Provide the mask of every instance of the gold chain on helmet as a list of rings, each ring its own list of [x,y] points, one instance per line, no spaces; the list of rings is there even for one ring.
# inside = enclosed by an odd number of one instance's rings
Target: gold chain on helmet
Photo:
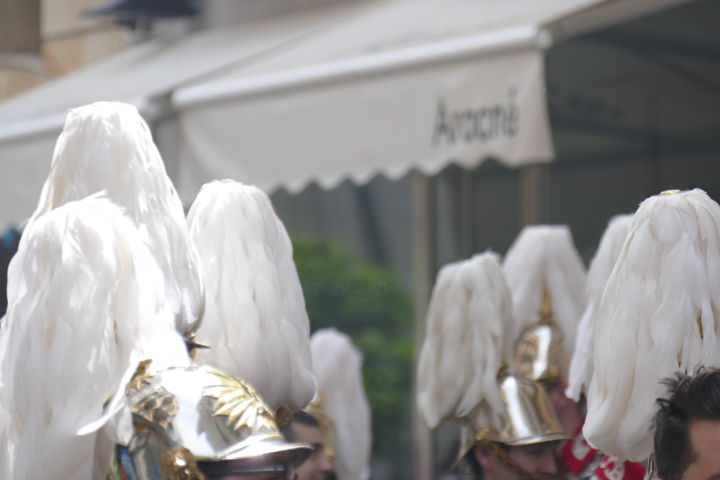
[[[549,289],[548,289],[547,285],[543,285],[542,299],[541,303],[541,307],[539,313],[539,325],[549,325],[553,323],[553,318],[552,303]]]

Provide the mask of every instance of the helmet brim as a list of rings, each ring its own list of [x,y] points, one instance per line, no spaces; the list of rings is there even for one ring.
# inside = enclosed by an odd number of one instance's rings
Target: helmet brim
[[[240,468],[244,465],[256,472],[258,468],[266,466],[270,467],[284,465],[292,469],[296,468],[303,464],[311,454],[313,449],[310,445],[303,443],[293,443],[285,441],[281,436],[272,435],[255,435],[221,453],[217,458],[201,460],[208,463],[223,464],[229,467]]]

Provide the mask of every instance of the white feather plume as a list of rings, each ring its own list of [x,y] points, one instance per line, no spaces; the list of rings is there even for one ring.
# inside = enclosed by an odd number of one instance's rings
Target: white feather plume
[[[463,418],[486,427],[501,428],[501,420],[497,415],[485,417],[487,411],[502,412],[503,408],[496,378],[502,362],[509,364],[513,353],[513,341],[508,332],[513,330],[512,305],[509,292],[497,256],[491,253],[483,253],[461,262],[445,265],[439,272],[428,308],[425,337],[418,363],[418,408],[427,425],[433,429],[446,419]]]
[[[38,205],[29,222],[29,226],[40,216],[69,201],[77,200],[101,191],[111,200],[121,206],[140,231],[143,239],[154,255],[164,274],[168,300],[175,315],[178,331],[185,335],[201,315],[204,304],[202,286],[197,268],[197,256],[191,246],[182,204],[167,174],[160,154],[154,143],[148,126],[133,106],[115,102],[100,102],[73,109],[68,113],[63,130],[56,144],[49,175],[44,185]]]
[[[311,339],[311,352],[317,380],[317,390],[322,394],[322,409],[332,420],[334,428],[335,449],[336,455],[334,463],[336,475],[339,480],[361,480],[368,470],[372,443],[370,407],[364,389],[362,375],[362,356],[347,336],[334,329],[323,329],[314,333]]]
[[[301,287],[292,256],[292,245],[283,224],[274,212],[269,198],[257,188],[230,181],[215,181],[203,186],[188,214],[191,237],[198,251],[207,295],[205,315],[197,337],[198,341],[208,344],[212,348],[197,352],[196,361],[210,364],[251,383],[270,406],[276,408],[303,409],[313,397],[315,386],[309,343],[309,323]]]
[[[523,329],[536,323],[541,309],[544,288],[548,288],[554,320],[564,335],[566,344],[569,349],[574,346],[577,326],[585,306],[585,289],[586,275],[582,261],[574,246],[572,236],[567,226],[538,225],[525,227],[509,249],[503,263],[503,268],[513,299],[513,311],[518,329],[514,337],[516,341]]]
[[[588,394],[588,413],[584,428],[585,438],[604,452],[634,461],[642,461],[650,455],[652,448],[652,420],[655,410],[655,400],[665,392],[660,380],[673,375],[677,371],[691,372],[699,365],[720,367],[720,350],[717,337],[720,307],[720,207],[701,190],[651,197],[640,204],[618,259],[607,282],[599,309],[599,318],[595,328],[594,369]]]
[[[123,379],[127,381],[141,359],[151,358],[156,367],[190,364],[184,343],[175,330],[172,312],[167,308],[163,275],[137,230],[116,205],[103,198],[92,197],[64,205],[38,218],[26,228],[8,280],[13,287],[8,299],[8,310],[0,332],[0,344],[4,349],[0,373],[3,383],[0,400],[11,418],[2,433],[4,478],[23,479],[90,479],[108,467],[109,457],[98,458],[103,453],[97,443],[102,435],[116,441],[129,439],[119,435],[130,431],[96,432],[83,428],[103,417],[105,401],[115,396],[112,406],[124,397]],[[129,413],[125,412],[125,427],[129,428]]]
[[[592,351],[595,325],[597,321],[597,312],[604,288],[611,271],[619,255],[632,220],[632,215],[618,215],[611,218],[599,244],[598,249],[590,264],[587,279],[586,292],[588,303],[579,323],[575,347],[570,366],[568,384],[565,394],[576,402],[580,400],[580,395],[589,385],[593,370],[592,363]]]

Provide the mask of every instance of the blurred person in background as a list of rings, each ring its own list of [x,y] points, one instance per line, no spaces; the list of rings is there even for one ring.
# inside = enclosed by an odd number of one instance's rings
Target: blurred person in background
[[[314,450],[310,458],[298,471],[298,480],[324,480],[328,479],[349,480],[365,480],[369,478],[369,465],[372,441],[370,408],[363,385],[362,370],[362,356],[348,336],[332,328],[317,330],[312,336],[310,343],[314,369],[317,379],[317,390],[313,400],[304,411],[295,413],[288,432],[288,438],[310,444]]]
[[[585,402],[578,396],[578,401],[567,396],[568,374],[573,343],[566,342],[566,338],[587,338],[582,329],[578,333],[577,323],[585,308],[586,275],[581,259],[575,248],[569,228],[565,226],[538,225],[525,227],[509,250],[504,263],[504,268],[513,297],[515,314],[527,325],[519,334],[512,365],[517,373],[542,384],[546,390],[565,433],[572,438],[559,448],[564,469],[574,478],[642,480],[645,472],[643,466],[605,455],[588,444],[581,433],[585,418]],[[627,226],[623,229],[616,229],[613,235],[622,237],[618,242],[622,244]],[[607,246],[601,243],[600,252],[607,257]],[[575,353],[575,361],[584,357]],[[597,268],[599,261],[591,264]],[[606,235],[602,240],[609,242]],[[607,261],[614,261],[616,255]]]
[[[439,272],[428,309],[426,335],[418,363],[418,408],[429,428],[435,428],[445,420],[457,420],[461,425],[461,440],[455,469],[486,480],[545,479],[559,478],[561,471],[557,450],[560,442],[569,438],[563,431],[545,390],[538,382],[508,372],[513,350],[516,330],[509,291],[497,255],[486,253],[443,267]]]
[[[319,421],[313,416],[305,411],[299,411],[294,413],[290,425],[284,428],[283,432],[288,441],[309,444],[312,448],[312,452],[310,456],[297,470],[297,480],[326,480],[334,478],[334,469],[332,459],[333,452],[325,444],[325,440]]]

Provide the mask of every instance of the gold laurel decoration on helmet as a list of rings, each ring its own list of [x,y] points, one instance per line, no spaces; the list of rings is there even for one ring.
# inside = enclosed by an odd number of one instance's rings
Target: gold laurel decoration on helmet
[[[227,416],[226,421],[229,427],[238,432],[246,430],[250,433],[277,433],[278,429],[274,414],[257,393],[250,385],[238,379],[225,374],[217,370],[207,370],[219,380],[217,385],[207,387],[204,391],[204,396],[216,399],[212,414],[214,416]]]
[[[133,406],[132,411],[134,414],[138,415],[152,423],[158,425],[164,429],[168,429],[172,423],[179,409],[178,399],[175,396],[162,387],[158,387],[153,393],[141,402]]]
[[[181,446],[175,446],[162,453],[160,461],[160,468],[163,474],[163,478],[174,480],[205,480],[205,477],[199,469],[192,454],[188,449]]]
[[[149,384],[149,380],[152,376],[148,368],[152,361],[151,359],[146,359],[139,362],[135,372],[134,372],[133,376],[126,386],[126,394],[129,394],[133,391],[138,391],[144,386]]]

